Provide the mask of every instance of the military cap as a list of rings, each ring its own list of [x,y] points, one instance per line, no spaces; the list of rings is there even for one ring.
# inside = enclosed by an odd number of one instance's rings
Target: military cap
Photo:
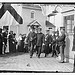
[[[49,27],[48,29],[53,29]]]
[[[61,29],[65,30],[65,27],[60,27],[60,31]]]
[[[10,31],[9,34],[13,33],[13,31]]]
[[[32,24],[30,27],[31,29],[35,29],[35,28]]]
[[[15,35],[16,35],[16,33],[12,34]]]
[[[45,31],[49,32],[51,30],[48,29]]]

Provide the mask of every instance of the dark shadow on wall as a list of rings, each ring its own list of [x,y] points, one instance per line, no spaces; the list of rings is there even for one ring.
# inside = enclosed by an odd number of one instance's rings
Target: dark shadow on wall
[[[68,33],[66,37],[66,41],[65,52],[66,62],[69,62],[69,56],[70,48],[69,50],[70,46],[70,40],[68,35]]]

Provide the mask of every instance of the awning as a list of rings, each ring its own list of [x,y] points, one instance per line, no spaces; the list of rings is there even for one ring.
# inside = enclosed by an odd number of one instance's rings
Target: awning
[[[48,15],[48,17],[57,15],[54,13],[52,13]]]
[[[50,22],[46,20],[45,25],[46,23],[46,27],[57,27],[54,25]]]

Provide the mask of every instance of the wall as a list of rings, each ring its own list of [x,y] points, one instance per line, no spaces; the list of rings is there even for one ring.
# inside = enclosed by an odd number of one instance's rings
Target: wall
[[[42,32],[45,33],[45,30],[46,26],[45,25],[46,17],[44,16],[43,15],[41,10],[34,10],[35,12],[35,18],[33,20],[31,17],[31,12],[33,9],[22,8],[22,14],[23,20],[23,24],[15,26],[11,26],[11,30],[12,30],[17,33],[17,38],[20,33],[23,34],[28,34],[28,29],[27,25],[34,20],[37,20],[40,24],[42,27]],[[18,30],[17,31],[17,29],[18,29]]]
[[[23,33],[27,34],[28,33],[28,29],[27,25],[34,20],[37,20],[40,24],[42,27],[44,33],[45,29],[45,24],[46,18],[43,16],[42,11],[38,10],[34,10],[35,12],[35,18],[33,20],[31,17],[31,13],[32,9],[27,9],[23,8],[22,12],[23,18],[24,23],[21,25],[20,26],[20,33],[21,33],[25,34]]]
[[[74,59],[74,52],[72,51],[72,46],[73,46],[73,33],[69,33],[66,38],[65,58],[66,57],[66,59],[68,59],[69,62],[73,63],[75,61],[73,60]],[[70,12],[63,13],[63,18],[64,16],[73,15],[75,11],[70,11]],[[75,26],[75,23],[74,23],[74,26]],[[67,10],[67,8],[65,10]],[[74,17],[75,18],[75,17]],[[74,21],[75,22],[75,21]],[[63,23],[64,24],[64,23]]]

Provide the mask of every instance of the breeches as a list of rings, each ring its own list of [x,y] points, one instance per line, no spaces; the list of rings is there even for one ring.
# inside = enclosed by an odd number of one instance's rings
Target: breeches
[[[65,47],[64,46],[60,46],[60,49],[61,61],[64,61],[64,49]]]
[[[30,56],[33,56],[34,48],[35,45],[31,45],[30,48]]]
[[[38,56],[40,56],[42,47],[41,46],[37,46],[37,52]]]

